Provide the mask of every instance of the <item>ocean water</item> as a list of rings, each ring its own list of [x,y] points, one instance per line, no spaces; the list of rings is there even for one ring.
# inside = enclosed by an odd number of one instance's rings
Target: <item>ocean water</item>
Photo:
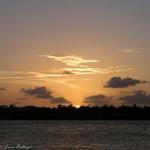
[[[4,149],[4,150],[8,149],[21,150],[27,149],[31,150],[150,150],[150,121],[0,121],[0,149]]]

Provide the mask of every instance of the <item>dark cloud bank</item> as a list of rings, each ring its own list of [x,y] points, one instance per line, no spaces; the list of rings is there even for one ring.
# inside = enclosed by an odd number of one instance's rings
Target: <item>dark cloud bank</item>
[[[6,91],[8,89],[1,87],[0,86],[0,91]]]
[[[119,98],[117,99],[120,101],[122,101],[122,104],[131,106],[132,105],[136,104],[137,105],[142,106],[146,105],[150,105],[150,94],[149,94],[144,91],[140,90],[138,91],[130,92],[130,93]],[[83,101],[85,105],[92,106],[96,106],[109,105],[113,104],[112,101],[114,99],[113,97],[109,97],[105,95],[101,94],[97,94],[99,95],[93,95],[88,97],[83,100],[85,101]]]
[[[110,102],[111,98],[106,96],[102,94],[97,94],[99,95],[93,95],[88,97],[84,99],[84,104],[89,105],[93,105],[91,106],[97,105],[98,106],[103,105],[110,104]]]
[[[140,80],[127,77],[127,78],[116,77],[112,77],[109,81],[107,81],[106,85],[103,87],[110,88],[125,88],[130,86],[134,86],[138,84],[147,83],[149,82],[147,81],[142,81]]]
[[[30,96],[41,99],[47,99],[53,104],[70,104],[70,102],[64,98],[62,97],[55,97],[53,96],[51,91],[50,91],[45,87],[34,87],[36,88],[31,89],[33,88],[29,89],[22,89],[22,91],[25,95]]]
[[[130,105],[135,105],[133,104],[142,105],[150,105],[150,94],[148,94],[144,91],[136,91],[131,94],[127,95],[126,95],[122,97],[119,98],[119,100],[121,100],[125,103],[123,104]]]
[[[45,87],[43,86],[38,87],[27,89],[22,89],[22,91],[26,96],[30,96],[41,99],[45,99],[49,100],[51,104],[71,104],[71,102],[70,102],[63,97],[55,97],[52,95],[53,93]],[[134,91],[136,92],[129,93],[117,99],[121,101],[122,101],[123,104],[128,105],[135,105],[133,104],[142,105],[150,105],[150,95],[143,91]],[[148,83],[148,81],[144,81],[127,77],[127,78],[116,77],[112,77],[106,84],[104,87],[109,88],[126,88],[130,86],[134,86],[138,84],[147,83]],[[90,96],[85,98],[83,102],[85,105],[94,106],[111,105],[113,97],[110,97],[106,95],[102,94],[98,94],[96,95],[92,95]],[[71,73],[66,72],[66,74],[70,74]]]

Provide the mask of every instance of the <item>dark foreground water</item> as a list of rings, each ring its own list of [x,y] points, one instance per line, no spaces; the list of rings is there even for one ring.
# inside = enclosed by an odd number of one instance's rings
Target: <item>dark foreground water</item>
[[[9,149],[18,150],[28,149],[41,150],[150,150],[150,122],[146,121],[0,121],[0,148],[5,150]]]

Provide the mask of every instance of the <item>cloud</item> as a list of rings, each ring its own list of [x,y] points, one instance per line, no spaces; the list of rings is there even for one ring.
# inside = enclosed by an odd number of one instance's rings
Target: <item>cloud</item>
[[[62,71],[63,69],[65,73],[66,70],[66,72],[70,72],[72,74],[80,75],[93,74],[100,73],[100,70],[98,68],[94,68],[86,67],[87,68],[83,67],[78,68],[80,67],[76,68],[78,67],[74,68],[63,68]]]
[[[62,72],[42,72],[44,73],[37,72],[33,72],[27,71],[29,72],[23,71],[0,71],[0,81],[4,81],[11,80],[11,81],[18,80],[25,80],[23,79],[30,80],[42,80],[48,78],[57,77],[61,77],[66,75],[68,74],[62,74]]]
[[[39,77],[43,74],[37,72],[33,72],[19,71],[0,71],[0,79],[2,80],[17,79],[32,79],[38,77]]]
[[[21,81],[22,80],[46,80],[52,78],[50,79],[57,77],[61,77],[71,75],[78,75],[95,74],[106,74],[120,72],[132,70],[134,69],[130,68],[129,68],[125,66],[124,67],[118,66],[112,66],[105,68],[97,68],[91,67],[85,66],[87,67],[83,67],[79,66],[81,67],[74,67],[62,68],[55,70],[47,72],[42,72],[24,71],[0,71],[0,81],[5,81],[3,82],[10,80],[8,81],[13,81],[17,80]]]
[[[127,53],[138,53],[139,51],[132,49],[125,49],[120,52]]]
[[[52,78],[65,76],[72,75],[81,75],[102,74],[106,74],[120,72],[126,71],[133,70],[133,69],[126,66],[115,66],[99,67],[92,67],[86,64],[92,63],[99,62],[99,60],[93,59],[83,59],[82,57],[73,55],[68,55],[66,56],[61,54],[57,54],[55,55],[40,55],[41,57],[45,57],[56,60],[65,64],[70,67],[61,68],[57,69],[52,69],[51,71],[47,72],[38,72],[30,71],[10,70],[0,70],[0,81],[6,82],[10,81],[12,82],[16,80],[19,81],[32,80],[46,80]]]
[[[53,96],[51,91],[49,91],[46,87],[42,86],[43,87],[36,87],[32,89],[24,89],[20,90],[27,96],[30,96],[41,99],[47,99],[53,104],[70,104],[70,102],[64,98],[62,97],[55,97]]]
[[[119,100],[121,100],[125,103],[123,104],[130,105],[135,105],[133,104],[142,105],[150,105],[150,94],[148,94],[144,91],[140,90],[142,91],[136,91],[132,93],[134,94],[126,95],[124,96],[119,98]]]
[[[52,94],[46,87],[36,87],[33,89],[22,89],[22,93],[23,92],[27,95],[32,96],[38,98],[51,99],[52,97],[51,93]]]
[[[112,73],[125,71],[129,70],[133,70],[133,68],[130,68],[126,66],[112,66],[100,68],[92,67],[86,64],[100,62],[99,60],[93,59],[84,59],[80,56],[70,55],[54,54],[56,55],[40,55],[40,57],[44,57],[55,60],[56,61],[58,61],[70,67],[63,68],[59,69],[64,71],[65,74],[65,72],[69,74],[81,75],[88,74],[107,74]]]
[[[55,98],[51,100],[51,103],[54,104],[71,104],[71,102],[70,102],[64,98],[62,97],[57,97],[59,98]]]
[[[65,70],[62,72],[62,74],[69,75],[73,74],[71,71]]]
[[[100,72],[101,70],[101,73],[105,74],[114,73],[120,72],[129,71],[136,70],[133,68],[131,68],[127,66],[112,66],[105,68],[101,68]]]
[[[126,71],[133,70],[132,68],[129,68],[125,66],[126,67],[122,66],[124,67],[118,66],[112,66],[105,68],[101,68],[87,67],[82,67],[68,68],[63,68],[62,70],[71,72],[73,74],[79,75],[94,74],[108,74],[113,73]]]
[[[99,62],[99,60],[91,59],[83,59],[82,57],[73,55],[69,55],[65,56],[61,55],[40,55],[40,57],[44,57],[52,59],[56,61],[58,61],[67,65],[67,66],[76,67],[80,67],[78,66],[82,67],[86,67],[87,66],[83,64],[92,63]]]
[[[1,87],[0,86],[0,91],[6,91],[8,89]]]
[[[16,100],[23,101],[27,100],[27,98],[25,97],[18,97],[20,98],[16,98]]]
[[[101,61],[94,59],[85,59],[80,56],[72,55],[54,54],[56,55],[40,55],[38,56],[43,57],[55,60],[56,61],[60,62],[64,64],[69,67],[63,68],[58,69],[61,71],[63,71],[62,75],[74,74],[75,75],[80,75],[97,74],[106,74],[119,72],[133,70],[133,68],[130,68],[126,66],[116,66],[100,67],[101,68],[96,67],[92,67],[88,64],[92,63],[96,63]]]
[[[99,95],[93,95],[88,97],[84,99],[84,103],[89,105],[96,106],[94,105],[98,106],[101,105],[110,104],[110,102],[111,98],[106,96],[102,94],[97,94]]]
[[[23,102],[29,100],[25,97],[20,97],[16,98],[16,101],[11,104],[14,105],[16,105],[14,106],[19,105]]]
[[[130,86],[134,86],[138,84],[145,83],[149,83],[147,81],[143,81],[135,79],[129,78],[129,77],[122,79],[124,78],[118,77],[113,77],[108,81],[107,81],[106,85],[103,87],[112,88],[125,88]]]

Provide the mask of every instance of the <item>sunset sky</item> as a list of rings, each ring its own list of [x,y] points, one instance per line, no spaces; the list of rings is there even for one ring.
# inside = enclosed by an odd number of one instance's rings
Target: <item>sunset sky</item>
[[[81,105],[95,105],[112,104],[117,106],[124,104],[133,105],[131,104],[150,105],[150,57],[150,0],[0,0],[0,105],[9,105],[11,104],[19,106],[31,105],[40,106],[54,106],[60,104],[71,104],[76,106]]]

